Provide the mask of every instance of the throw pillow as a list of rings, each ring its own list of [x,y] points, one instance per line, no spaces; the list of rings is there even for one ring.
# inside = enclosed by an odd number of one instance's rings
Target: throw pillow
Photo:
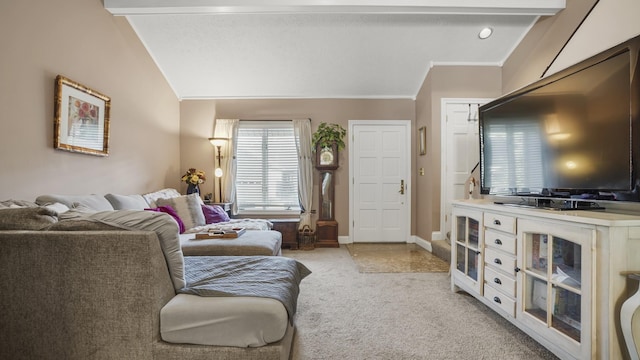
[[[101,211],[114,210],[114,209],[110,202],[103,196],[94,194],[90,195],[60,195],[50,194],[48,195],[41,195],[36,198],[36,204],[43,206],[55,203],[61,203],[70,208],[74,207],[75,202],[88,207],[96,211]]]
[[[182,220],[171,206],[158,206],[160,207],[152,208],[146,208],[143,210],[159,212],[165,213],[169,215],[175,220],[179,227],[179,232],[183,234],[185,230],[185,226]]]
[[[68,211],[62,213],[58,213],[58,217],[60,220],[64,220],[80,218],[97,212],[96,210],[86,205],[80,204],[82,203],[74,202]]]
[[[69,207],[61,203],[54,203],[52,204],[47,205],[43,206],[45,207],[56,212],[58,215],[63,214],[69,211],[70,209]]]
[[[172,198],[182,196],[176,189],[170,188],[164,188],[166,189],[159,190],[151,193],[143,194],[142,196],[146,201],[148,205],[145,207],[152,208],[157,207],[156,200],[162,198]]]
[[[201,205],[201,200],[198,193],[172,198],[161,198],[156,200],[156,206],[171,206],[182,220],[186,229],[190,229],[199,226],[205,225],[205,220]]]
[[[4,208],[0,209],[0,230],[40,230],[57,222],[58,220],[56,212],[44,207],[22,207],[20,208]]]
[[[35,203],[30,201],[22,200],[18,200],[8,199],[10,200],[6,200],[0,201],[0,208],[10,208],[29,207],[35,207],[39,206]]]
[[[222,222],[227,222],[231,220],[227,213],[221,206],[217,205],[202,205],[202,209],[205,219],[205,224],[212,224]]]
[[[142,195],[123,195],[111,194],[109,193],[104,196],[111,204],[115,210],[142,210],[148,207],[147,201],[143,197]]]

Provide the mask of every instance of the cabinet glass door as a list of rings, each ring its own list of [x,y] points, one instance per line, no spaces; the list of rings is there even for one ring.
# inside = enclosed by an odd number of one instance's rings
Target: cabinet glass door
[[[462,216],[456,216],[456,223],[457,228],[456,235],[456,245],[457,249],[456,254],[456,268],[461,272],[475,281],[478,281],[479,255],[479,221],[473,218]]]
[[[589,338],[590,329],[589,310],[590,298],[589,294],[590,282],[590,245],[594,236],[591,230],[578,228],[561,227],[551,230],[540,225],[523,222],[520,232],[523,253],[522,262],[522,306],[521,311],[526,321],[554,333],[566,336],[568,344],[575,344],[574,352],[588,351],[580,348],[580,344]],[[586,323],[583,315],[587,314]]]

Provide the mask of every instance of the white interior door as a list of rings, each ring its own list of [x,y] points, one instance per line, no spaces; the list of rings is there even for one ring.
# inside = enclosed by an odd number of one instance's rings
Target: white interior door
[[[354,120],[349,122],[351,138],[350,146],[350,217],[352,221],[350,234],[352,242],[407,242],[410,225],[410,169],[410,121],[399,120],[387,121],[374,121]]]
[[[490,100],[487,99],[443,99],[442,104],[443,120],[442,132],[443,136],[442,143],[442,167],[441,224],[440,228],[441,236],[446,236],[451,230],[451,202],[455,199],[462,199],[468,196],[465,185],[470,176],[472,171],[479,161],[479,132],[478,107]]]

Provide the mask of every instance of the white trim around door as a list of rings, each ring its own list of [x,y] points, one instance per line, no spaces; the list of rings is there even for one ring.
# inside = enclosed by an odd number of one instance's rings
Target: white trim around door
[[[454,192],[452,188],[456,181],[448,177],[449,168],[457,168],[465,164],[456,164],[450,163],[471,155],[466,153],[463,149],[455,149],[465,152],[464,157],[462,153],[457,156],[453,153],[449,154],[453,150],[452,146],[460,146],[464,147],[470,145],[463,141],[464,136],[474,136],[466,130],[462,130],[463,133],[459,133],[459,125],[454,130],[455,123],[455,119],[448,119],[448,114],[452,112],[456,115],[460,115],[460,109],[463,117],[469,116],[468,121],[470,125],[478,126],[478,107],[492,100],[485,98],[441,98],[441,186],[440,193],[441,197],[440,204],[440,223],[439,230],[432,233],[432,240],[441,240],[446,239],[448,230],[445,217],[449,216],[446,204],[451,201]],[[453,132],[463,136],[457,140],[452,138]],[[479,152],[479,147],[472,152],[476,157]],[[473,164],[467,165],[469,171],[471,171],[476,161]]]

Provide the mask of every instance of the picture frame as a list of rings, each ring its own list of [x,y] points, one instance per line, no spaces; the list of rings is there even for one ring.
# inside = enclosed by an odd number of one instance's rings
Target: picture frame
[[[111,98],[63,76],[58,74],[55,82],[54,149],[57,149],[100,156],[108,156],[109,143],[110,108]]]
[[[426,155],[427,151],[426,146],[427,148],[426,128],[425,126],[418,128],[419,153],[419,155]]]

